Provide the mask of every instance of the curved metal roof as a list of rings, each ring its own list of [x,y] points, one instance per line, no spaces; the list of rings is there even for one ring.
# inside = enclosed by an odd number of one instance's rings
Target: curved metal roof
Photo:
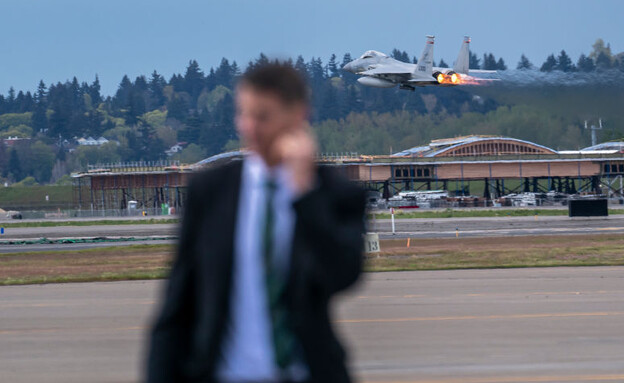
[[[611,142],[606,142],[602,143],[592,146],[581,149],[581,151],[586,151],[607,150],[624,150],[624,142],[613,141]]]
[[[195,163],[190,166],[192,168],[202,167],[218,161],[235,159],[240,157],[244,154],[243,151],[237,150],[239,151],[234,151],[217,154],[202,160]]]
[[[539,144],[519,139],[500,136],[467,136],[463,137],[458,137],[450,139],[433,140],[429,145],[416,147],[393,154],[393,156],[408,156],[431,157],[435,157],[463,146],[480,142],[495,141],[507,141],[522,145],[541,149],[548,153],[557,154],[555,150]]]

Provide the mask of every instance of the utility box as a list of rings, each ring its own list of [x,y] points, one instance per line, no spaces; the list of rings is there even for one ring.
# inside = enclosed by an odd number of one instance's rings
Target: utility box
[[[127,207],[128,215],[131,216],[139,214],[137,210],[138,202],[134,200],[130,200],[129,202],[128,200]]]
[[[605,217],[608,216],[608,199],[572,199],[568,201],[569,217],[584,217],[601,216]]]

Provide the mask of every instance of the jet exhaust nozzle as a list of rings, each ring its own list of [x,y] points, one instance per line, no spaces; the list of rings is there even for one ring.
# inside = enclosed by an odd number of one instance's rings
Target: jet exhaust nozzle
[[[437,82],[441,84],[444,83],[446,78],[444,74],[440,72],[437,72],[433,73],[433,78],[436,79]]]

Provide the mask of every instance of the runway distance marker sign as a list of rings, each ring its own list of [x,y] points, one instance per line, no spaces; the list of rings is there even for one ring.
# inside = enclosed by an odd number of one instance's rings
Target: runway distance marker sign
[[[376,253],[380,252],[380,248],[379,237],[377,233],[367,233],[365,236],[365,252],[368,253]]]

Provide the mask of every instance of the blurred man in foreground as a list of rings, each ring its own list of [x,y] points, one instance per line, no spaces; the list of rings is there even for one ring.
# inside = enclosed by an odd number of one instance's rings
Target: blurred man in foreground
[[[190,182],[177,255],[172,269],[163,307],[152,330],[147,372],[147,382],[225,382],[350,382],[343,349],[333,333],[327,305],[333,295],[354,283],[360,274],[364,226],[364,193],[328,168],[318,168],[315,163],[316,145],[308,127],[308,92],[304,82],[296,70],[286,65],[270,64],[255,69],[242,76],[237,88],[237,126],[240,137],[247,150],[243,160],[199,173]]]

